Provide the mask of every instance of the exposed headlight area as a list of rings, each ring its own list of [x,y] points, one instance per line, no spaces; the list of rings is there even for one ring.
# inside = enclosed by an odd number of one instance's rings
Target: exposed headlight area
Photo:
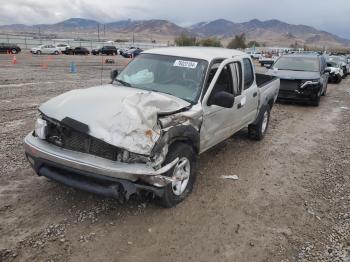
[[[88,154],[118,162],[125,163],[147,163],[151,162],[150,157],[132,153],[127,150],[120,148],[114,146],[87,134],[82,133],[55,120],[51,119],[46,116],[40,116],[37,120],[35,125],[34,136],[46,141],[51,144],[69,150]]]
[[[39,118],[36,120],[34,134],[39,138],[45,140],[47,136],[47,121],[41,118]]]
[[[319,86],[320,85],[320,81],[318,80],[303,80],[302,82],[301,80],[301,84],[300,89],[303,89],[310,86],[313,87]]]

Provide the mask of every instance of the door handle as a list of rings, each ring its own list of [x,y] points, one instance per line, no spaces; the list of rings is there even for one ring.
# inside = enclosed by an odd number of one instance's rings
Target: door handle
[[[256,91],[254,94],[253,92],[253,97],[257,97],[258,93]]]

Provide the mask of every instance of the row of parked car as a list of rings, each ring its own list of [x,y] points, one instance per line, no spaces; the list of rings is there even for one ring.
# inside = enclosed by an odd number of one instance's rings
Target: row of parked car
[[[333,55],[329,56],[330,55],[326,56],[327,67],[327,71],[329,71],[330,76],[329,81],[333,83],[339,83],[341,82],[343,78],[345,78],[350,71],[350,55]],[[277,61],[282,54],[264,54],[260,52],[251,52],[253,53],[249,53],[253,59],[254,59],[258,60],[261,66],[270,67]]]
[[[140,54],[143,50],[139,48],[134,47],[126,48],[119,48],[119,49],[114,46],[104,46],[99,48],[95,48],[90,51],[90,50],[84,47],[71,47],[66,44],[58,44],[56,45],[43,45],[31,49],[31,53],[39,55],[42,54],[52,54],[56,55],[60,54],[73,55],[90,55],[88,54],[97,55],[121,55],[126,58],[131,58],[135,57]]]
[[[135,47],[123,48],[117,48],[114,46],[103,46],[99,48],[95,48],[90,51],[90,50],[84,47],[72,47],[67,44],[60,43],[55,45],[47,44],[49,45],[41,45],[37,47],[31,48],[30,52],[37,55],[44,54],[57,55],[61,54],[72,55],[90,55],[88,54],[97,55],[121,55],[126,58],[132,58],[138,56],[143,50],[139,48]],[[21,48],[18,45],[5,43],[0,43],[0,53],[6,53],[17,54],[21,52]]]
[[[329,56],[317,53],[312,53],[302,53],[286,54],[281,56],[271,65],[264,65],[269,68],[268,73],[269,75],[278,77],[280,80],[280,88],[278,98],[280,100],[299,100],[309,102],[317,107],[320,102],[321,96],[325,96],[327,92],[327,87],[328,83],[339,83],[350,74],[350,56],[340,55],[337,56],[333,55]]]

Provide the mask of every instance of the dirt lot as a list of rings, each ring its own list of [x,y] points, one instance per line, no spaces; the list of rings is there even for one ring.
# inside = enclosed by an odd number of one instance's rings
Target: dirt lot
[[[329,85],[327,97],[323,97],[319,108],[303,105],[277,104],[272,113],[272,120],[267,137],[261,142],[250,141],[243,131],[201,156],[198,180],[193,193],[185,202],[173,209],[162,209],[149,200],[133,200],[125,204],[75,190],[36,176],[24,158],[22,147],[22,141],[25,135],[32,130],[38,105],[52,97],[72,89],[86,87],[108,82],[110,69],[116,66],[121,68],[127,61],[117,57],[115,66],[101,66],[101,57],[33,56],[22,54],[17,56],[17,65],[11,65],[11,56],[0,55],[0,261],[217,261],[265,262],[270,261],[350,261],[350,78],[337,85]],[[240,180],[234,181],[220,179],[221,175],[238,175]],[[69,74],[69,65],[73,61],[77,64],[78,74]]]

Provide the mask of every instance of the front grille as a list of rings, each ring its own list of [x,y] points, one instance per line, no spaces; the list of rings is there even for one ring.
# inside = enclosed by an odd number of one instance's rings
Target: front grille
[[[48,142],[65,149],[83,153],[85,153],[100,157],[111,160],[116,161],[118,152],[120,151],[120,149],[105,142],[88,135],[75,130],[71,128],[58,123],[48,122],[48,129],[47,140]]]
[[[301,81],[299,80],[288,80],[282,79],[280,85],[280,90],[292,91],[297,90],[298,90],[301,85]]]

